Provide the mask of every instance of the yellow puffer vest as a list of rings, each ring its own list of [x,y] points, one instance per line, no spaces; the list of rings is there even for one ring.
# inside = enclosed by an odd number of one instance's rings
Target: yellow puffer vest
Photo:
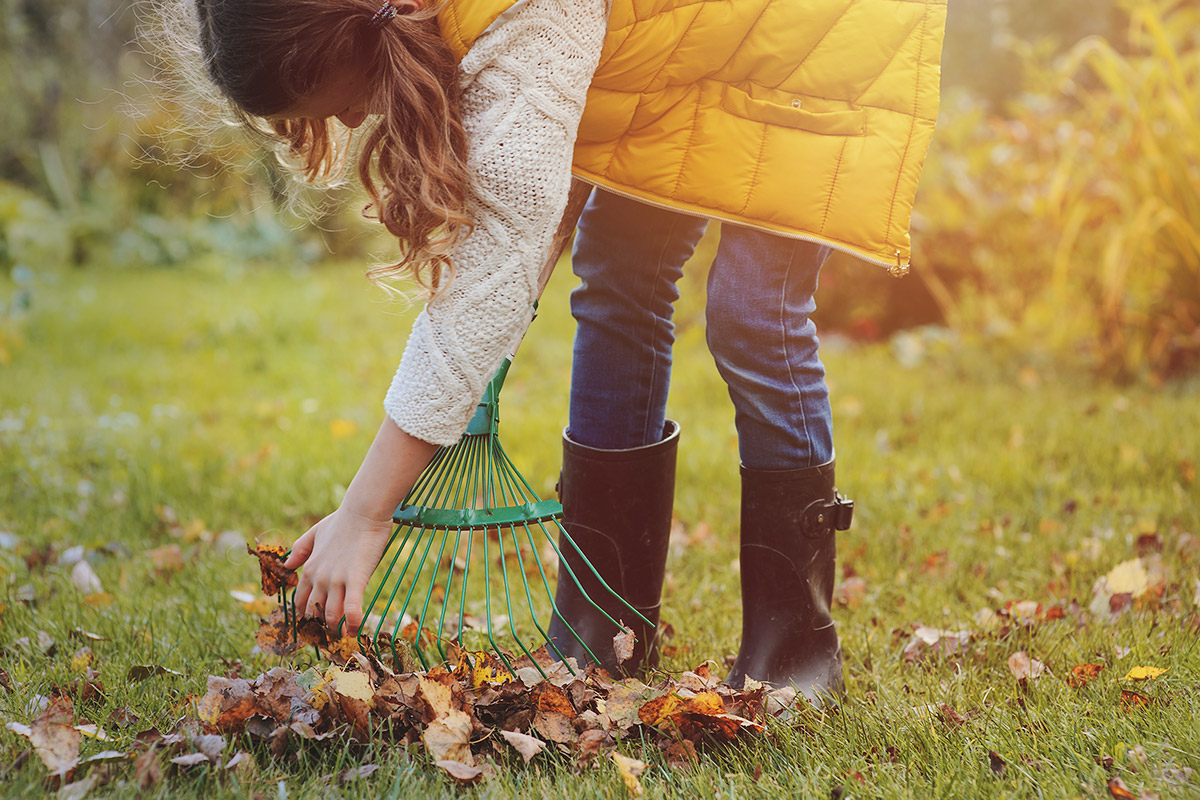
[[[589,92],[574,154],[574,173],[583,180],[650,203],[825,244],[889,268],[896,275],[907,271],[910,251],[909,222],[919,175],[936,120],[946,0],[612,0],[608,36]],[[438,19],[444,37],[460,58],[501,13],[521,0],[449,0]]]

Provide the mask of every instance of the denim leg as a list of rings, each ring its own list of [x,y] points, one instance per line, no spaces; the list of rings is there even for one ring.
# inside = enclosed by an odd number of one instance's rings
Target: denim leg
[[[664,430],[674,334],[671,318],[678,291],[675,285],[705,228],[707,220],[653,207],[597,189],[592,195],[580,221],[573,252],[573,270],[582,282],[571,294],[571,311],[577,322],[570,397],[569,428],[572,439],[588,447],[620,450],[659,442]]]
[[[761,470],[793,469],[824,464],[833,458],[831,410],[823,365],[819,359],[816,327],[809,317],[814,310],[819,270],[830,252],[828,248],[725,223],[716,257],[709,275],[706,313],[708,345],[734,403],[741,461],[747,468]]]

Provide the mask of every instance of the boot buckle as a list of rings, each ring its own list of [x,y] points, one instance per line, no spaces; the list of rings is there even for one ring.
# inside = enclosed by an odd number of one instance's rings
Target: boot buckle
[[[818,500],[810,504],[801,514],[800,527],[804,535],[811,538],[849,529],[853,515],[853,501],[843,496],[835,490],[833,502]]]

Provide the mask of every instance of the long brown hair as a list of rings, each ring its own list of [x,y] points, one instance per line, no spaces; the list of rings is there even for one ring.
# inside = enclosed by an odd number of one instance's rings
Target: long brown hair
[[[330,119],[263,120],[288,110],[341,68],[361,69],[366,79],[368,107],[379,116],[357,148],[357,173],[371,200],[366,213],[377,218],[401,243],[400,262],[371,269],[367,275],[377,282],[408,273],[434,292],[445,283],[438,276],[453,274],[449,254],[471,229],[466,209],[468,195],[467,140],[460,118],[458,63],[438,30],[436,15],[440,3],[405,13],[378,27],[370,21],[380,6],[376,0],[195,0],[199,42],[207,75],[233,106],[236,116],[252,130],[276,135],[286,146],[287,161],[310,182],[333,178],[342,173],[351,144],[351,133]]]

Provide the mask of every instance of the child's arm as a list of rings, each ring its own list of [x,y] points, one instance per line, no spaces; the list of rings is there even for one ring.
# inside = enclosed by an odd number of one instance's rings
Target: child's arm
[[[344,613],[347,621],[346,633],[356,633],[362,619],[362,598],[371,574],[382,556],[391,531],[393,512],[435,453],[437,446],[412,437],[386,417],[337,510],[317,523],[295,542],[285,565],[294,569],[307,562],[309,566],[302,573],[296,594],[296,607],[306,616],[323,616],[330,630],[334,630]]]
[[[288,567],[307,563],[296,594],[298,612],[308,617],[320,612],[332,630],[345,613],[348,633],[356,631],[361,622],[363,593],[389,539],[391,514],[440,445],[452,445],[461,436],[493,372],[518,343],[528,323],[540,273],[567,201],[574,139],[606,29],[607,0],[529,0],[505,20],[483,35],[464,59],[463,123],[470,138],[470,165],[475,177],[469,209],[476,228],[454,255],[456,280],[418,316],[384,406],[388,414],[338,510],[315,525],[295,543]]]

